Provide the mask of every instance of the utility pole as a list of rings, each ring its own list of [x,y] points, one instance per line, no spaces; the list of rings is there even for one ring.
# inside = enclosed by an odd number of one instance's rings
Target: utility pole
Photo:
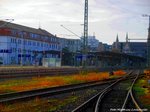
[[[150,69],[150,15],[143,15],[143,17],[149,17],[149,25],[148,32],[147,45],[147,67],[149,67]]]
[[[147,42],[148,46],[147,44],[148,50],[148,55],[147,56],[148,60],[147,63],[149,68],[150,66],[150,14],[149,17],[149,23],[148,34],[148,38]]]
[[[85,0],[84,14],[84,31],[83,44],[83,51],[82,64],[83,68],[86,68],[87,62],[88,48],[88,0]]]

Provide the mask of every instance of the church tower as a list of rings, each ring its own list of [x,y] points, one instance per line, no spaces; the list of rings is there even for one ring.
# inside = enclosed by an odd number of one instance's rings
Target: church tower
[[[128,33],[126,33],[126,42],[124,47],[123,52],[128,54],[131,53],[130,45],[128,39]]]
[[[113,51],[118,52],[120,52],[120,46],[118,34],[117,33],[116,42],[114,42],[113,47]]]

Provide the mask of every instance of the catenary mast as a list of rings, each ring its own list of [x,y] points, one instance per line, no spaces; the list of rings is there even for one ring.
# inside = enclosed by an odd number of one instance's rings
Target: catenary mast
[[[148,33],[147,46],[147,64],[150,69],[150,14],[149,16],[149,24]]]
[[[87,63],[87,59],[88,49],[88,0],[85,0],[84,14],[84,31],[83,44],[83,60],[82,58],[83,62],[82,60],[82,65],[85,69]]]

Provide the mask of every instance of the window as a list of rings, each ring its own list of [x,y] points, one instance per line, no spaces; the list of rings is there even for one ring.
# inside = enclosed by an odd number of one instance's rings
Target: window
[[[32,42],[28,41],[28,45],[31,45],[31,43]]]
[[[41,43],[41,47],[43,47],[43,43]]]
[[[38,47],[40,45],[38,41],[37,44]]]

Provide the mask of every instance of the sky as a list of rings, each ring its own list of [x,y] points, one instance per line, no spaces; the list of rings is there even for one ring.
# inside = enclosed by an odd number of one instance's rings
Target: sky
[[[41,28],[46,30],[55,35],[62,37],[79,39],[79,37],[73,35],[73,34],[60,26],[62,25],[78,35],[81,36],[83,35],[83,31],[84,13],[84,0],[0,0],[0,20],[10,19],[14,19],[13,23],[15,23],[35,28]],[[148,35],[148,27],[149,21],[148,17],[142,17],[142,14],[146,14],[150,15],[150,0],[89,0],[89,28],[88,35],[95,35],[97,39],[101,42],[111,44],[116,40],[117,33],[119,37],[119,41],[125,41],[127,31],[130,39],[135,38],[141,38],[146,39]]]

